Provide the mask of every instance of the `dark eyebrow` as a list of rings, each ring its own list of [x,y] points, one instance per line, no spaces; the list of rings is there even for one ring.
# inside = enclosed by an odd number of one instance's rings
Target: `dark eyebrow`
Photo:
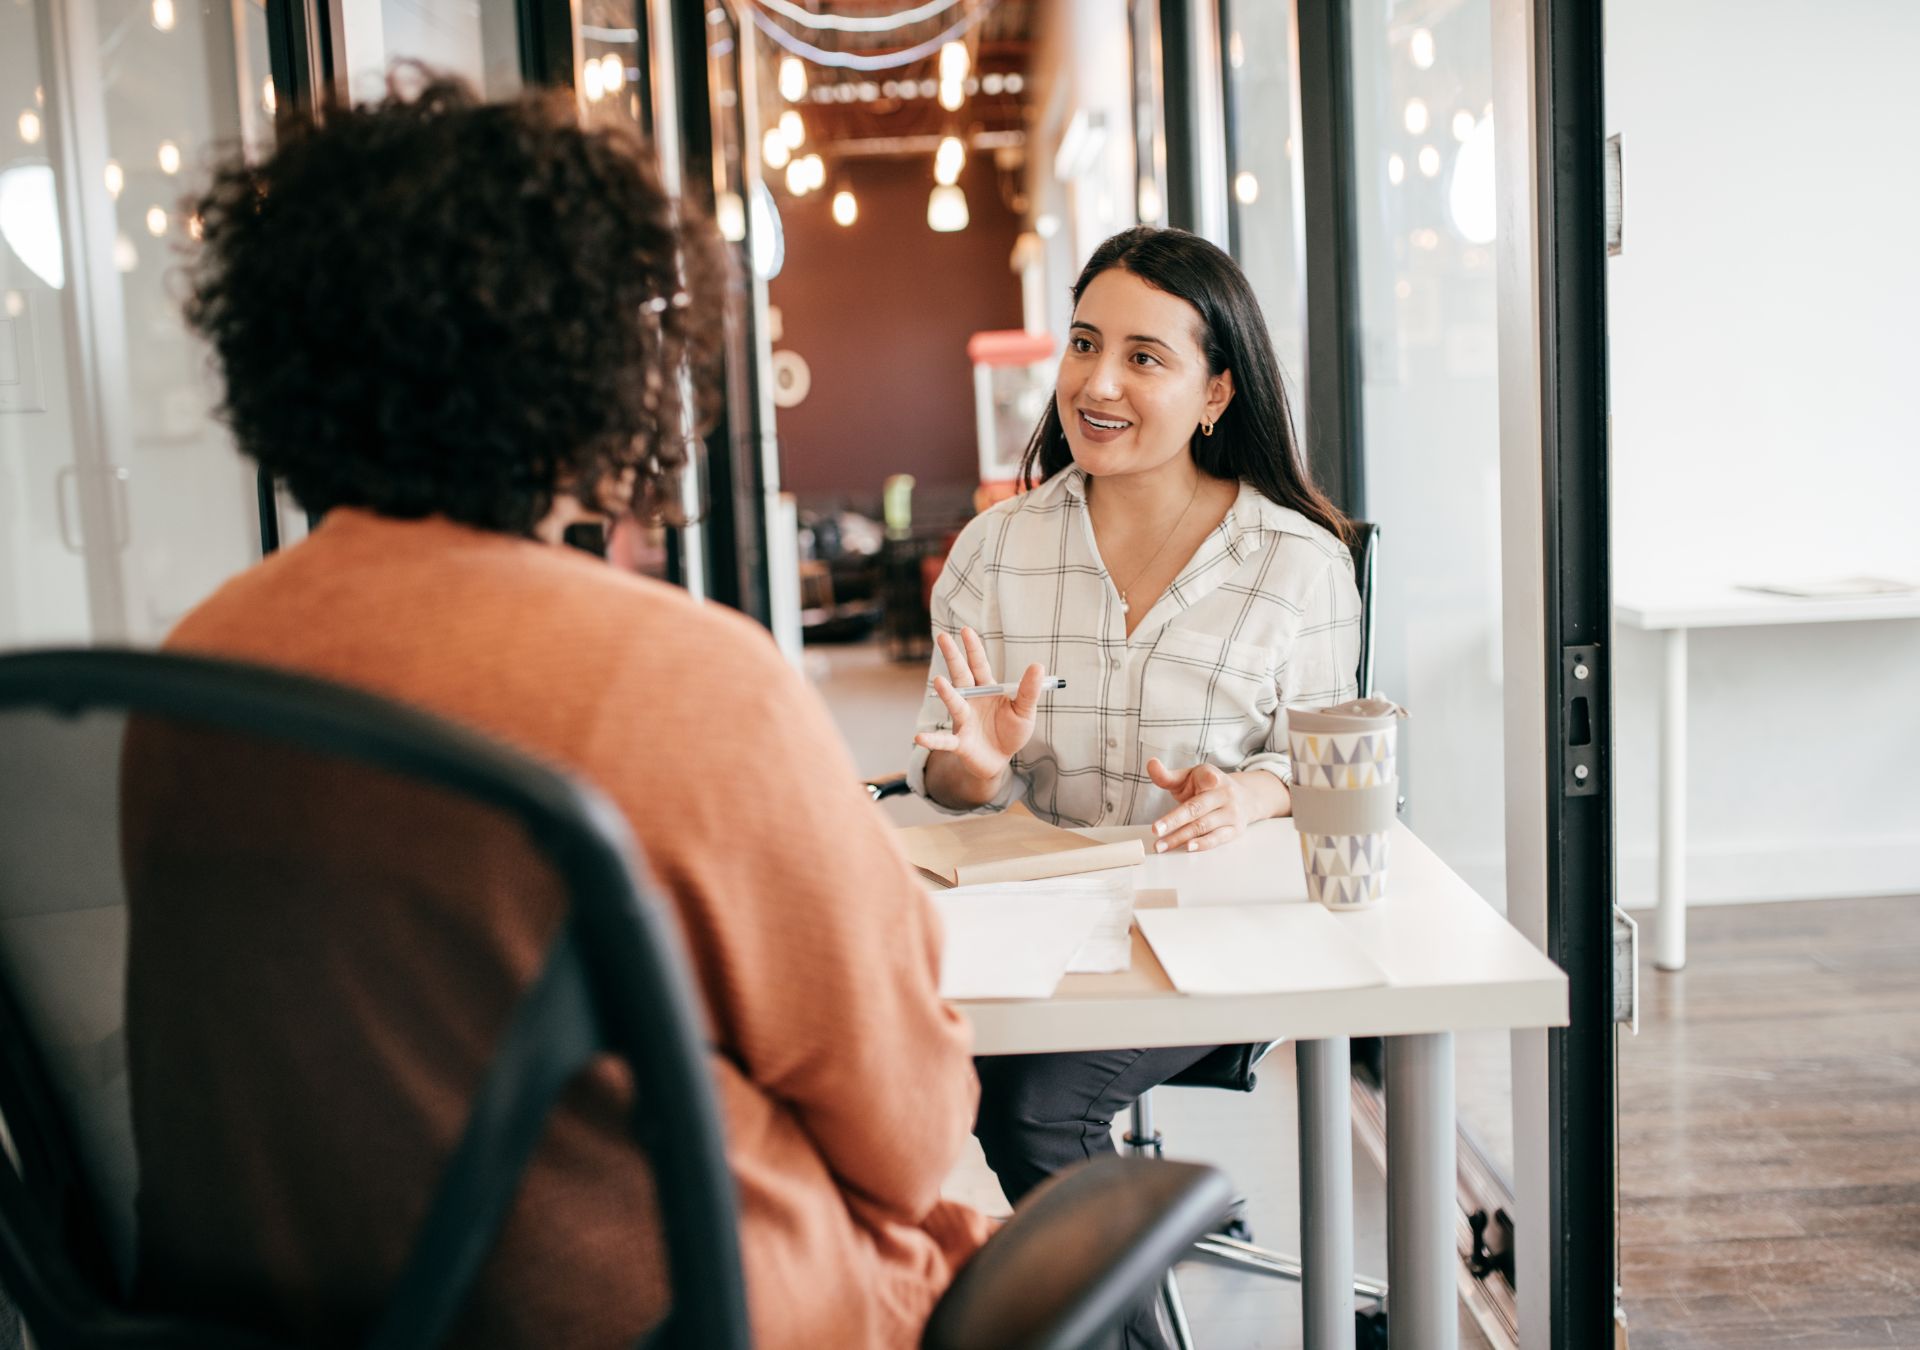
[[[1158,346],[1171,353],[1175,350],[1169,342],[1150,335],[1138,334],[1129,334],[1125,340],[1132,342],[1146,343]],[[1095,325],[1081,320],[1073,320],[1069,329],[1082,329],[1099,336],[1101,331]]]

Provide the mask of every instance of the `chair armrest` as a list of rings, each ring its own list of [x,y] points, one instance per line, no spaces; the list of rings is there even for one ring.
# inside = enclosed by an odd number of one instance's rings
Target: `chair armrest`
[[[1093,1161],[1061,1174],[1033,1193],[1009,1221],[963,1269],[933,1311],[922,1338],[923,1350],[1081,1350],[1105,1335],[1154,1292],[1172,1265],[1225,1216],[1234,1198],[1227,1178],[1215,1169],[1195,1164],[1111,1157]]]
[[[908,795],[911,791],[905,773],[889,777],[870,780],[865,783],[865,787],[873,801],[878,802],[896,796]]]

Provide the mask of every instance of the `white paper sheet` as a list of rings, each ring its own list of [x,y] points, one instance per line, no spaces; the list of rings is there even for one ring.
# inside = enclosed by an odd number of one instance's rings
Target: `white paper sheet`
[[[1041,905],[1026,895],[976,894],[949,890],[929,896],[941,918],[944,934],[939,993],[947,999],[1009,999],[1050,997],[1077,951],[1107,912],[1107,902],[1098,896],[1061,896]]]
[[[1370,987],[1386,983],[1385,975],[1341,928],[1341,918],[1314,904],[1262,904],[1138,910],[1136,920],[1174,986],[1189,996],[1299,992]]]
[[[1130,931],[1140,868],[1134,867],[1026,882],[957,887],[940,893],[949,896],[1019,896],[1036,906],[1049,904],[1060,898],[1097,898],[1104,904],[1102,915],[1068,965],[1068,973],[1111,973],[1129,971],[1131,964]]]

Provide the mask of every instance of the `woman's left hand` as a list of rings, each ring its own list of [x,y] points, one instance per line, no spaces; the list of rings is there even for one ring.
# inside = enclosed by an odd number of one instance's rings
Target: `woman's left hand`
[[[1285,785],[1274,775],[1259,771],[1237,775],[1204,763],[1180,771],[1170,769],[1157,758],[1149,758],[1145,768],[1155,784],[1168,792],[1181,804],[1154,823],[1155,851],[1207,851],[1235,840],[1252,822],[1283,813],[1290,804]],[[1279,801],[1268,801],[1273,789],[1278,789]]]

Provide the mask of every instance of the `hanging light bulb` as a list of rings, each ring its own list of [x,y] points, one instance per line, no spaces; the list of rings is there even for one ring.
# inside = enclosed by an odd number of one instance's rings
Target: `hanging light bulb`
[[[168,227],[168,219],[166,211],[160,206],[156,205],[149,208],[145,216],[146,228],[151,235],[157,238],[165,235]]]
[[[936,182],[943,186],[956,184],[965,163],[965,144],[956,136],[949,135],[943,138],[937,147],[934,168]]]
[[[163,173],[171,176],[177,174],[181,166],[182,159],[179,147],[173,141],[162,141],[157,148],[157,161]]]
[[[811,181],[805,159],[795,159],[788,163],[785,176],[786,185],[790,193],[796,197],[803,197],[811,188]]]
[[[116,160],[108,160],[104,166],[103,175],[105,185],[111,199],[117,200],[124,188],[124,171]]]
[[[723,238],[730,242],[738,243],[746,238],[746,206],[739,194],[729,191],[718,194],[716,202],[716,223]]]
[[[800,113],[793,109],[788,109],[781,114],[778,121],[778,129],[783,140],[790,149],[798,149],[805,141],[805,125]]]
[[[624,86],[626,75],[624,61],[617,53],[609,53],[601,58],[602,74],[602,82],[605,89],[609,94],[617,93]]]
[[[938,60],[938,78],[944,82],[963,82],[969,72],[970,60],[966,44],[960,41],[949,41],[941,47]]]
[[[969,210],[963,190],[955,184],[942,184],[935,187],[930,194],[927,217],[928,227],[936,232],[950,233],[964,230],[969,223]]]
[[[808,191],[816,190],[823,187],[825,183],[824,163],[822,157],[816,152],[802,158],[799,162],[805,171]]]
[[[778,69],[778,87],[780,95],[789,103],[799,102],[805,95],[807,90],[807,78],[803,63],[796,56],[788,55],[781,59]]]
[[[842,187],[835,195],[832,201],[832,216],[836,223],[843,227],[851,227],[858,218],[858,207],[856,199],[851,190]]]
[[[762,147],[763,159],[769,169],[777,171],[787,167],[791,159],[791,152],[779,129],[776,127],[767,129],[763,136]]]
[[[948,111],[957,111],[964,103],[964,88],[962,82],[942,80],[938,86],[938,100],[942,108]]]
[[[174,0],[151,0],[151,21],[154,28],[162,32],[172,31],[176,23],[176,12]]]
[[[582,72],[582,85],[585,96],[589,102],[598,102],[606,94],[604,69],[598,59],[590,59],[585,62]]]
[[[1237,200],[1244,205],[1251,205],[1257,202],[1259,195],[1259,185],[1256,175],[1250,171],[1243,171],[1236,175],[1234,182],[1234,193]]]
[[[20,112],[17,125],[20,140],[29,145],[36,144],[40,139],[42,132],[42,123],[38,114],[31,109]]]

